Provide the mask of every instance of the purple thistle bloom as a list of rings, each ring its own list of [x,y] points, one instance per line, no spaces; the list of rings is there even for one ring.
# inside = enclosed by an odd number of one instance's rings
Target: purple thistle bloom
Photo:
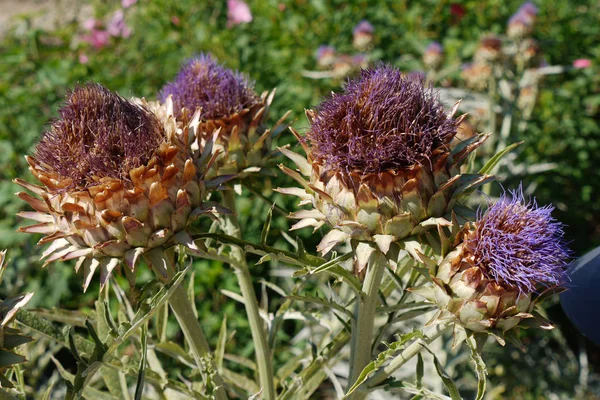
[[[382,66],[363,70],[358,78],[348,82],[341,94],[333,94],[317,107],[316,114],[307,136],[312,145],[311,154],[315,159],[323,161],[326,167],[337,171],[371,173],[408,168],[426,162],[436,148],[445,148],[457,132],[456,122],[446,115],[432,87],[425,88],[423,80],[406,78],[399,70],[390,66]]]
[[[242,74],[228,69],[221,65],[209,55],[202,54],[197,57],[191,59],[186,62],[174,80],[163,87],[158,96],[161,102],[165,102],[169,95],[173,95],[173,106],[177,116],[183,107],[192,112],[201,107],[202,111],[201,118],[205,120],[226,118],[256,104],[260,99],[253,89],[254,83]]]
[[[564,284],[566,280],[565,271],[570,254],[563,241],[563,232],[561,223],[552,218],[551,213],[555,208],[550,205],[539,208],[535,200],[525,202],[521,186],[518,190],[510,191],[510,197],[504,195],[484,213],[479,212],[475,234],[468,239],[468,244],[473,254],[476,265],[480,267],[488,277],[501,285],[507,285],[525,294],[534,293],[539,286],[549,287]]]
[[[425,53],[429,53],[433,54],[440,55],[443,53],[443,47],[439,42],[435,41],[434,41],[430,43],[425,50]]]
[[[315,56],[318,60],[322,58],[335,55],[335,47],[327,45],[322,45],[320,46],[319,46],[315,53]]]
[[[94,186],[100,178],[109,177],[129,181],[129,171],[148,162],[164,138],[163,128],[157,118],[149,111],[121,97],[98,84],[87,84],[74,88],[69,94],[65,105],[59,110],[60,118],[53,123],[49,131],[45,133],[35,148],[35,158],[40,162],[65,178],[70,178],[73,182],[67,189]]]
[[[374,28],[372,24],[366,20],[362,20],[354,27],[353,32],[354,35],[361,34],[368,34],[370,35],[374,33]]]
[[[538,8],[531,2],[527,2],[523,4],[519,8],[518,12],[522,12],[531,16],[532,17],[536,16],[538,13]]]

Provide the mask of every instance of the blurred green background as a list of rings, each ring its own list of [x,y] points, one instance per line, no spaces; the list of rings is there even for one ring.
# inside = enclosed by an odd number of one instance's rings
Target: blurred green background
[[[292,110],[292,124],[302,132],[306,125],[304,109],[317,105],[321,98],[342,85],[344,76],[314,78],[318,69],[315,53],[320,45],[333,45],[338,53],[353,55],[360,53],[352,47],[353,28],[362,20],[367,20],[374,26],[373,43],[367,51],[370,62],[382,61],[396,65],[406,72],[422,68],[419,61],[426,46],[436,40],[444,46],[445,79],[435,84],[464,88],[460,66],[471,60],[482,35],[505,32],[508,18],[520,7],[521,1],[378,1],[269,0],[247,1],[253,17],[252,22],[236,25],[228,24],[226,1],[160,0],[141,0],[124,9],[120,1],[61,1],[0,1],[0,14],[4,15],[0,44],[0,248],[7,248],[11,264],[1,294],[12,294],[22,291],[36,291],[32,306],[76,309],[92,305],[97,291],[93,287],[83,296],[79,280],[66,265],[52,265],[41,271],[38,259],[41,252],[32,238],[14,231],[21,222],[14,215],[25,207],[13,194],[18,189],[11,180],[29,174],[23,155],[31,153],[34,145],[56,113],[66,90],[79,82],[97,81],[126,97],[135,96],[154,99],[161,86],[174,77],[185,58],[208,51],[227,66],[247,73],[256,83],[257,92],[278,87],[270,118],[275,122],[286,110]],[[582,1],[535,1],[539,10],[534,33],[547,65],[567,66],[563,73],[546,77],[541,84],[539,97],[526,130],[513,140],[524,140],[518,161],[525,164],[555,163],[555,169],[524,177],[509,177],[501,183],[506,188],[515,188],[522,179],[526,187],[535,187],[534,194],[540,204],[553,203],[557,208],[554,217],[566,224],[566,238],[577,257],[600,244],[600,27],[600,5],[596,0]],[[528,338],[532,345],[526,355],[513,349],[494,349],[490,357],[498,360],[489,377],[501,398],[553,398],[573,398],[582,373],[578,361],[585,343],[564,320],[557,305],[548,309],[557,319],[562,331]],[[223,313],[248,338],[242,309],[218,294],[218,289],[235,287],[231,272],[220,264],[199,261],[196,272],[197,300],[210,337],[218,331]],[[258,238],[267,206],[249,197],[239,202],[249,241]],[[91,38],[93,30],[107,30],[117,11],[122,13],[128,32]],[[592,384],[598,380],[599,351],[587,342]],[[273,239],[289,225],[282,216],[274,222]],[[590,59],[591,66],[584,69],[570,68],[575,59]],[[274,196],[279,205],[290,210],[294,202]],[[309,247],[319,240],[304,233]],[[255,271],[256,275],[267,276],[267,265]],[[284,133],[279,142],[291,142],[290,133]],[[90,30],[90,19],[98,20]]]

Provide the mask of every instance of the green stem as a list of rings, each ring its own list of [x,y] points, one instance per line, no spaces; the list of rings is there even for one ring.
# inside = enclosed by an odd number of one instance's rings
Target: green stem
[[[260,385],[262,389],[262,398],[266,400],[275,400],[276,396],[274,384],[272,361],[272,357],[268,342],[268,333],[265,328],[259,313],[258,302],[254,289],[251,275],[247,263],[246,258],[241,248],[236,246],[231,246],[231,257],[238,262],[234,267],[235,271],[242,294],[255,348]],[[223,216],[223,225],[222,227],[226,234],[236,238],[241,238],[241,231],[238,219],[237,220],[235,198],[234,191],[223,191],[224,206],[231,210],[233,214]]]
[[[354,384],[362,371],[368,364],[371,360],[372,352],[374,323],[377,303],[379,298],[378,293],[387,264],[387,259],[380,251],[376,250],[371,256],[367,270],[360,298],[356,300],[355,318],[352,324],[351,351],[350,369],[348,387],[349,389]],[[349,399],[364,399],[367,394],[356,390]]]
[[[188,343],[195,362],[200,370],[205,363],[210,363],[209,367],[213,372],[211,379],[215,386],[215,396],[217,400],[226,400],[227,396],[225,390],[223,381],[217,370],[216,366],[210,352],[210,348],[207,340],[195,314],[194,309],[189,299],[185,288],[179,284],[168,301],[170,306]],[[162,259],[167,264],[166,267],[167,274],[166,281],[170,281],[175,275],[174,260],[165,254]],[[153,268],[158,278],[165,281],[165,277],[155,268]],[[150,258],[149,263],[154,266],[157,261]],[[207,385],[210,383],[205,379]]]
[[[427,345],[431,343],[443,334],[451,325],[451,323],[444,323],[442,324],[434,325],[429,333],[425,335],[425,339],[417,339],[410,345],[399,355],[394,358],[391,362],[384,367],[380,369],[362,385],[366,388],[373,388],[388,378],[397,370],[401,367],[413,357],[415,356]]]

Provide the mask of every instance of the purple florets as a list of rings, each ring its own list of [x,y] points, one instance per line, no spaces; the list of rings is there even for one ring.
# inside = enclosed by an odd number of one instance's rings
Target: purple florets
[[[563,241],[563,232],[561,223],[552,218],[551,213],[555,208],[550,205],[539,208],[534,200],[526,203],[521,188],[510,192],[510,197],[504,195],[484,213],[478,216],[475,235],[470,238],[468,244],[473,254],[476,265],[480,267],[489,278],[502,285],[507,285],[524,293],[532,293],[539,287],[549,287],[564,284],[566,279],[565,271],[570,254]]]
[[[435,149],[445,148],[457,132],[457,123],[445,113],[432,87],[426,88],[423,80],[405,77],[399,70],[389,66],[381,66],[374,69],[363,70],[359,78],[348,82],[341,94],[333,94],[317,108],[315,117],[307,136],[312,146],[311,153],[312,157],[324,163],[327,167],[338,171],[372,173],[409,168],[415,165],[424,165],[429,159]]]
[[[362,20],[354,27],[353,32],[354,35],[361,34],[373,34],[374,32],[374,28],[372,24],[366,20]]]
[[[440,54],[440,56],[443,52],[443,47],[439,42],[435,41],[432,41],[427,47],[425,51],[425,53],[436,54]]]
[[[201,54],[200,56],[193,58],[186,62],[174,80],[163,87],[159,94],[159,98],[163,103],[169,95],[173,95],[173,106],[177,116],[183,107],[193,113],[197,108],[202,107],[201,119],[205,120],[226,118],[235,114],[258,103],[260,98],[253,90],[254,83],[241,74],[228,69],[218,63],[209,55]]]
[[[73,181],[66,189],[82,188],[96,184],[98,179],[106,177],[128,180],[130,170],[148,162],[165,137],[162,125],[150,111],[123,98],[98,84],[87,84],[75,88],[69,93],[65,105],[59,110],[60,118],[53,123],[50,130],[44,134],[35,149],[35,158],[60,175],[61,178],[69,178]]]

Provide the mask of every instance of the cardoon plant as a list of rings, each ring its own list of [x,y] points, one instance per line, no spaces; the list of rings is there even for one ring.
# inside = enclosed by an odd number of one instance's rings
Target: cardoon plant
[[[188,232],[188,224],[202,214],[214,214],[216,206],[205,200],[208,190],[220,188],[223,179],[204,180],[214,160],[210,153],[194,151],[190,144],[199,134],[196,125],[179,130],[169,100],[166,105],[148,104],[142,100],[128,101],[96,83],[77,87],[68,94],[66,102],[59,112],[60,116],[37,144],[34,157],[27,157],[31,172],[43,185],[38,186],[19,179],[14,181],[36,196],[23,192],[16,194],[36,211],[20,212],[20,216],[38,222],[33,225],[21,228],[21,232],[46,234],[39,244],[51,243],[42,256],[46,263],[77,259],[76,271],[83,270],[84,279],[83,290],[87,289],[94,274],[99,271],[101,287],[105,286],[114,271],[122,267],[133,284],[139,259],[142,255],[154,269],[158,277],[168,284],[177,272],[172,257],[165,251],[174,245],[180,245],[199,255],[201,251]],[[184,289],[179,287],[170,299],[170,304],[185,332],[198,366],[208,353],[208,344],[196,319],[190,319],[190,304]],[[223,399],[224,392],[222,386],[216,394]]]
[[[221,153],[217,161],[217,170],[223,173],[234,173],[237,177],[244,178],[255,172],[265,172],[270,157],[273,132],[265,127],[265,120],[276,90],[258,96],[253,89],[254,83],[245,76],[224,67],[209,55],[203,54],[188,61],[183,67],[174,81],[164,86],[159,95],[162,99],[171,98],[176,111],[184,121],[188,114],[195,112],[201,131],[215,136],[215,149]],[[255,347],[259,378],[265,399],[275,399],[275,393],[271,355],[266,332],[259,314],[257,298],[253,288],[252,279],[245,256],[239,247],[232,246],[231,255],[244,301]],[[239,239],[242,234],[236,215],[236,205],[233,191],[224,191],[223,196],[224,204],[232,212],[220,219],[222,231]],[[274,132],[287,116],[285,115],[273,127]],[[207,145],[203,142],[198,142],[199,149]],[[237,192],[241,193],[239,186]],[[252,185],[247,185],[253,190]]]
[[[332,227],[317,248],[324,255],[343,242],[350,241],[353,250],[354,272],[364,278],[362,289],[364,294],[357,298],[352,330],[350,384],[355,383],[363,369],[370,361],[375,313],[379,291],[388,260],[385,256],[397,257],[396,245],[402,248],[404,239],[445,224],[444,215],[449,212],[462,193],[488,179],[486,175],[462,175],[460,169],[462,161],[485,140],[486,136],[477,136],[456,146],[453,141],[463,117],[453,118],[454,110],[448,114],[442,108],[432,88],[417,80],[403,76],[399,70],[386,66],[364,70],[356,80],[348,82],[343,93],[332,95],[315,110],[307,113],[311,126],[305,138],[297,136],[307,155],[307,159],[282,148],[282,152],[298,165],[299,173],[282,166],[282,170],[302,185],[302,189],[292,188],[279,190],[299,197],[313,208],[308,211],[299,211],[289,216],[300,220],[292,229],[311,226],[316,229],[324,225]]]

